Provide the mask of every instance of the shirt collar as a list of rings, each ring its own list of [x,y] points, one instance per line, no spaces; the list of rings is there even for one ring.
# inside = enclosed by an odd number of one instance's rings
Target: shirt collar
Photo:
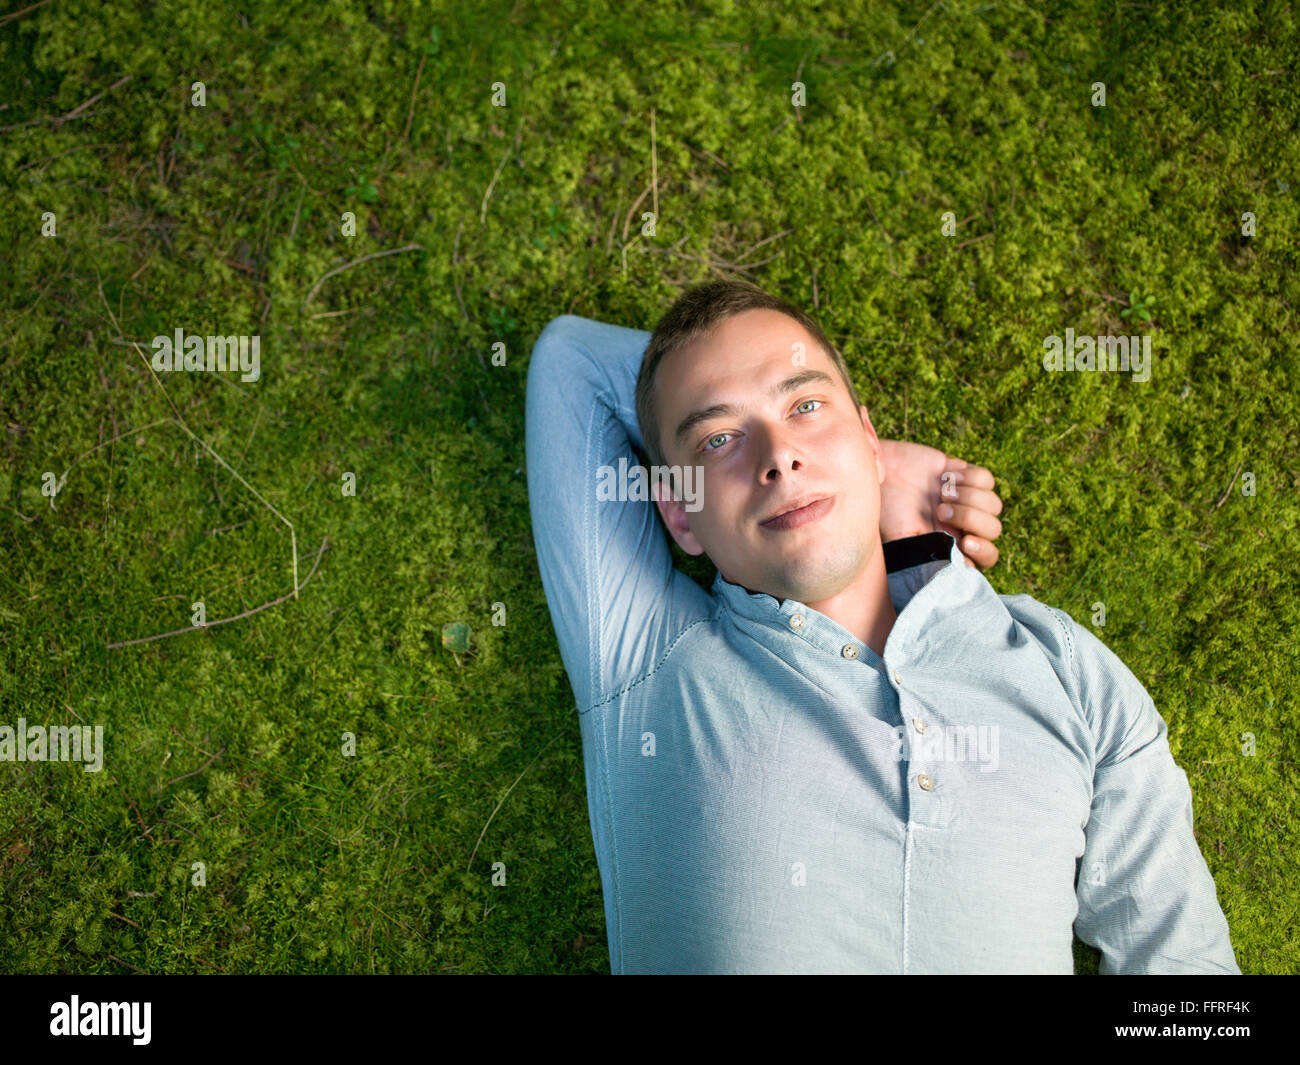
[[[933,611],[952,608],[974,596],[987,581],[972,567],[967,565],[955,539],[949,534],[937,531],[883,544],[890,596],[898,616],[886,644],[887,655],[894,646],[903,647],[921,632]],[[828,617],[792,598],[779,601],[771,594],[754,592],[726,580],[718,571],[712,586],[712,594],[737,622],[738,626],[760,639],[764,630],[774,630],[800,638],[831,655],[859,658],[876,665],[884,665],[874,651]]]

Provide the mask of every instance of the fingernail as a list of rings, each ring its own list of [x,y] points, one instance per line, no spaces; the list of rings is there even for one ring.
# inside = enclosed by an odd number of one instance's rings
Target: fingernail
[[[966,541],[966,549],[969,551],[979,551],[979,545],[977,541],[969,537]]]
[[[938,509],[938,515],[941,520],[950,520],[953,516],[954,512],[952,507],[946,504],[942,504]]]

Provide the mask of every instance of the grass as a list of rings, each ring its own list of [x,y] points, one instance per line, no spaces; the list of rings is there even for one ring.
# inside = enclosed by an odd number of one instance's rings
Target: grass
[[[845,5],[843,12],[677,0],[630,19],[618,5],[487,4],[442,19],[395,3],[103,5],[60,0],[0,18],[0,159],[5,285],[0,288],[0,723],[103,724],[104,771],[57,763],[0,763],[0,969],[13,972],[608,972],[603,909],[587,814],[580,734],[532,553],[522,441],[527,355],[545,322],[565,311],[648,330],[685,284],[742,275],[809,308],[844,351],[880,433],[934,444],[994,470],[1006,508],[994,587],[1061,607],[1086,624],[1104,603],[1103,637],[1151,691],[1193,790],[1198,834],[1245,973],[1296,972],[1297,832],[1294,537],[1297,525],[1297,85],[1296,14],[1288,4],[920,3]],[[1065,331],[1153,337],[1152,379],[1044,372],[1043,338]],[[186,332],[261,335],[262,376],[149,372],[150,338]],[[187,627],[199,600],[211,621],[274,602],[304,578],[324,540],[318,570],[296,597],[224,625],[110,650],[108,645]],[[470,626],[469,651],[443,646],[444,624]],[[1077,970],[1096,972],[1097,952],[1076,943]],[[656,236],[640,237],[643,211],[658,210]]]

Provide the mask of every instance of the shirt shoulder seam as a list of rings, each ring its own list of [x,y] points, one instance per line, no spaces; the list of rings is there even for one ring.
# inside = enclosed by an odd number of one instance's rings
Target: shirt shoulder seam
[[[675,636],[658,661],[642,676],[592,703],[586,710],[580,711],[580,716],[587,714],[601,706],[619,698],[651,678],[664,664],[680,642],[691,630],[699,625],[713,623],[720,619],[720,608],[710,616],[698,619],[690,623]]]
[[[1058,608],[1044,604],[1056,621],[1066,640],[1068,669],[1079,701],[1079,709],[1093,743],[1093,767],[1094,776],[1099,768],[1098,761],[1098,748],[1100,740],[1087,705],[1087,694],[1084,689],[1078,667],[1078,658],[1075,652],[1075,643],[1067,621],[1068,615]]]

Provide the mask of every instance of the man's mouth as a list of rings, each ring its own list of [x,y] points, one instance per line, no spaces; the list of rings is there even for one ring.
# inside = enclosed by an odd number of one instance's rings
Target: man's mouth
[[[820,497],[804,502],[795,500],[795,507],[759,523],[761,527],[773,531],[783,531],[793,529],[820,520],[833,506],[833,497]]]

